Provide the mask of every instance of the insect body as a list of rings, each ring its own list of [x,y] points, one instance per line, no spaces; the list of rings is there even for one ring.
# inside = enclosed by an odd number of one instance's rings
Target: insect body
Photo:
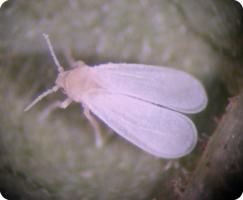
[[[56,85],[60,88],[63,88],[67,96],[76,102],[83,102],[84,96],[87,95],[94,90],[102,88],[99,84],[98,77],[93,69],[89,67],[82,63],[78,63],[80,65],[73,69],[59,73],[58,77],[56,81]]]
[[[64,72],[55,55],[47,35],[44,35],[46,39],[53,58],[58,68],[59,73],[54,87],[42,94],[24,110],[28,110],[45,96],[62,88],[68,98],[58,106],[65,108],[73,101],[83,104],[84,109],[84,113],[94,127],[96,135],[96,144],[100,146],[100,140],[98,124],[90,113],[90,110],[117,133],[135,145],[147,152],[155,156],[165,158],[178,158],[187,154],[193,149],[197,141],[197,131],[192,121],[187,117],[180,113],[196,113],[204,109],[207,104],[207,96],[203,87],[200,82],[190,75],[184,72],[171,68],[138,64],[114,63],[102,64],[94,67],[90,67],[81,62],[77,62],[75,68]]]

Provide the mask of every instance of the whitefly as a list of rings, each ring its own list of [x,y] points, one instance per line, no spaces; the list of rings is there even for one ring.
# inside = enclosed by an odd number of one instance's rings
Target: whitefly
[[[178,158],[190,153],[195,146],[197,141],[197,131],[194,124],[185,114],[197,113],[203,110],[207,104],[207,96],[203,86],[197,79],[185,72],[166,67],[140,64],[116,63],[108,63],[90,67],[80,61],[75,63],[75,67],[65,71],[57,59],[47,34],[43,34],[46,40],[51,53],[58,70],[58,75],[54,86],[37,97],[25,110],[26,111],[47,95],[62,89],[67,97],[63,102],[58,102],[53,104],[52,108],[56,107],[65,108],[72,102],[81,103],[84,109],[84,113],[87,118],[93,127],[96,137],[96,145],[101,146],[101,138],[98,124],[93,115],[98,117],[118,134],[133,144],[145,151],[155,156],[163,158]]]

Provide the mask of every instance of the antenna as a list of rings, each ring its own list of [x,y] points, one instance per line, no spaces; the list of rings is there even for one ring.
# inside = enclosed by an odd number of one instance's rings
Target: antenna
[[[63,67],[61,66],[57,58],[52,45],[50,41],[49,36],[48,34],[43,33],[43,35],[46,41],[50,52],[56,66],[59,73],[64,71]]]
[[[50,89],[47,90],[35,98],[24,110],[25,111],[27,111],[31,109],[34,105],[40,101],[45,97],[50,94],[55,92],[58,91],[59,87],[59,86],[56,85],[54,86]],[[49,50],[54,61],[56,66],[59,73],[64,72],[64,70],[62,66],[60,64],[53,49],[53,47],[51,43],[48,35],[44,33],[43,34],[43,35],[47,43]]]
[[[45,97],[50,94],[56,92],[59,88],[59,87],[55,85],[55,86],[50,89],[47,90],[38,96],[23,110],[26,111],[27,111],[31,109],[34,105],[40,101]]]

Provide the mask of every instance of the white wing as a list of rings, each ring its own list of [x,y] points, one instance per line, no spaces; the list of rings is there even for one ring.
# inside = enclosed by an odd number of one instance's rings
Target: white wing
[[[202,110],[206,107],[207,101],[207,96],[203,87],[200,82],[190,75],[182,71],[177,70],[171,68],[136,64],[119,64],[107,63],[109,64],[98,65],[93,68],[97,73],[100,80],[99,84],[104,88],[114,93],[122,94],[134,97],[160,105],[167,107],[180,112],[187,113],[196,113]]]
[[[185,116],[181,114],[156,105],[123,95],[101,92],[86,96],[84,103],[90,108],[93,113],[101,119],[116,132],[130,142],[147,152],[159,157],[168,158],[177,158],[188,154],[194,147],[197,141],[197,132],[195,127],[191,120]]]

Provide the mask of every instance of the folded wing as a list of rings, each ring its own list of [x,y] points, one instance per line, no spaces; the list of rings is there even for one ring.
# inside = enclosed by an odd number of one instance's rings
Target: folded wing
[[[189,118],[181,114],[150,103],[146,102],[127,96],[102,92],[89,95],[84,99],[84,103],[90,108],[92,112],[102,120],[117,133],[132,143],[145,151],[158,157],[167,158],[177,158],[188,154],[194,147],[197,141],[197,132],[195,127]]]
[[[207,101],[207,97],[204,89],[200,82],[190,75],[184,72],[171,68],[154,66],[134,64],[116,64],[110,63],[108,64],[100,65],[93,68],[97,73],[99,77],[101,86],[106,89],[113,93],[122,94],[134,97],[160,105],[180,112],[187,113],[196,113],[202,110],[206,107]]]

